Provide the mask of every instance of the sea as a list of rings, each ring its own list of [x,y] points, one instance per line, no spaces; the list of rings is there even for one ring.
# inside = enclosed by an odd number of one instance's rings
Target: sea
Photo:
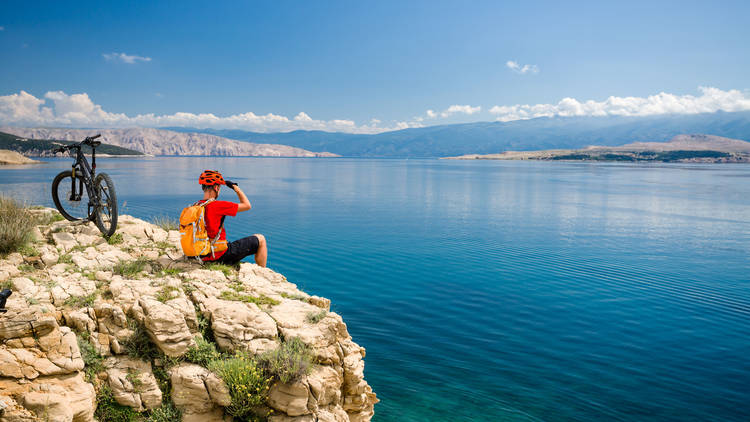
[[[331,298],[333,310],[342,315],[354,340],[367,349],[365,375],[381,401],[375,408],[376,421],[750,421],[750,166],[739,164],[630,164],[618,163],[356,159],[155,157],[147,158],[99,158],[97,167],[114,179],[121,212],[148,220],[161,216],[177,218],[181,209],[202,196],[197,180],[202,169],[215,169],[242,186],[253,208],[225,222],[230,239],[262,232],[269,241],[269,266],[309,293]],[[55,174],[70,167],[70,159],[49,159],[42,165],[0,167],[0,192],[34,204],[52,206],[50,186]],[[223,190],[219,199],[236,200],[235,193]]]

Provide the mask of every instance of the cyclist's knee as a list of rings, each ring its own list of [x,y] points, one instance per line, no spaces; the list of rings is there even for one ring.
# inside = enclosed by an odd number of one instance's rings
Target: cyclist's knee
[[[254,234],[254,235],[258,240],[260,245],[262,246],[266,244],[266,241],[265,237],[261,234]]]

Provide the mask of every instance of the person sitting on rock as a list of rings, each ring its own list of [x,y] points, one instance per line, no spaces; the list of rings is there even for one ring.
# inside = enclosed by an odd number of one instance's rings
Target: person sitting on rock
[[[204,197],[201,203],[214,199],[205,206],[205,225],[209,238],[214,239],[221,228],[219,240],[226,241],[226,232],[223,227],[225,216],[235,216],[239,212],[251,210],[251,205],[248,199],[237,184],[223,178],[219,172],[211,170],[206,170],[199,176],[199,184],[203,187]],[[201,257],[204,262],[215,262],[230,265],[234,265],[247,256],[254,255],[255,262],[262,267],[266,267],[267,257],[267,246],[265,237],[261,234],[256,234],[228,243],[226,250],[216,252],[213,256],[209,254]],[[217,200],[223,184],[235,191],[238,197],[239,203]]]

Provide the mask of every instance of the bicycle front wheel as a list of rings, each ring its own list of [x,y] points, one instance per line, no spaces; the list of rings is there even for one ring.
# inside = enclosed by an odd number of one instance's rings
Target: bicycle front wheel
[[[94,179],[94,189],[97,193],[100,202],[95,206],[95,223],[105,237],[110,237],[115,233],[118,219],[117,202],[116,194],[114,184],[109,176],[105,173],[101,173]]]
[[[90,214],[92,210],[90,206],[90,200],[82,177],[72,178],[72,171],[68,170],[58,174],[53,181],[52,186],[52,195],[54,204],[60,213],[68,220],[73,221],[90,218]]]

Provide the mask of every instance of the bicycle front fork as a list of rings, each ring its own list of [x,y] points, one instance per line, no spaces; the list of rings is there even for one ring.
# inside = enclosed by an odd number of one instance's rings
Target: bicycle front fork
[[[71,201],[80,201],[82,193],[83,187],[83,178],[78,176],[78,189],[76,189],[76,169],[75,165],[72,169],[71,182],[71,191],[69,199]]]

